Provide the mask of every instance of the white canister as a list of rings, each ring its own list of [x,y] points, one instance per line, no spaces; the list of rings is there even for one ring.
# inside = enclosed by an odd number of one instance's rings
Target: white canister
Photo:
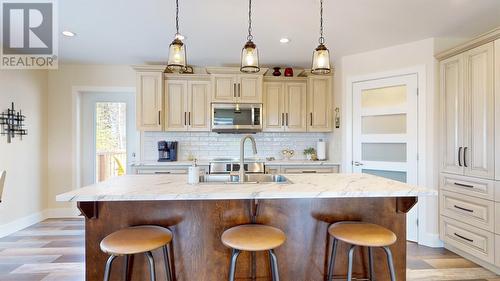
[[[316,152],[317,150],[317,156],[318,160],[326,160],[326,142],[324,142],[321,138],[317,143],[317,147]]]
[[[198,184],[200,180],[200,167],[198,167],[195,160],[192,166],[188,168],[188,183],[191,184]]]

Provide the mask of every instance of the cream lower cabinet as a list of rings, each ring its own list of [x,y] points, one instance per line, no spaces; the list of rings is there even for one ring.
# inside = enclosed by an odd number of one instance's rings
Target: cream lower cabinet
[[[262,103],[262,87],[263,81],[262,75],[243,74],[239,75],[231,74],[212,74],[213,91],[212,102],[217,102]]]
[[[332,78],[329,76],[312,76],[308,78],[307,110],[307,132],[329,132],[333,130],[332,114],[333,110],[332,97],[333,94],[332,89]]]
[[[264,82],[264,114],[263,131],[268,132],[307,132],[306,115],[306,82]]]
[[[167,80],[165,87],[165,106],[166,110],[165,127],[165,131],[210,131],[210,100],[211,96],[210,91],[210,81]]]
[[[494,43],[488,43],[440,62],[441,86],[441,98],[443,123],[442,138],[443,142],[442,151],[442,171],[452,173],[489,179],[494,179],[495,174],[494,139]]]
[[[313,174],[335,173],[339,173],[340,165],[330,164],[324,165],[306,165],[302,166],[298,165],[266,165],[265,170],[267,174]]]
[[[500,39],[497,39],[494,43],[495,53],[494,57],[495,57],[495,99],[495,147],[496,151],[495,155],[496,163],[495,162],[496,171],[495,176],[496,180],[500,180]],[[500,266],[500,256],[499,261],[498,265]],[[500,244],[498,248],[500,249]],[[498,254],[500,255],[500,250]]]
[[[163,70],[151,71],[142,71],[138,70],[136,73],[136,126],[139,131],[160,131],[164,128],[162,122],[163,116]]]

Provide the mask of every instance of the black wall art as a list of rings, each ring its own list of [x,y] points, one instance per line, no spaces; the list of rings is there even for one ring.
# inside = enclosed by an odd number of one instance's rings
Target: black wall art
[[[0,114],[0,125],[1,129],[0,134],[1,135],[7,136],[7,142],[11,144],[12,138],[18,136],[21,140],[23,135],[27,135],[27,131],[24,122],[27,117],[23,115],[21,111],[16,111],[13,102],[10,108]]]

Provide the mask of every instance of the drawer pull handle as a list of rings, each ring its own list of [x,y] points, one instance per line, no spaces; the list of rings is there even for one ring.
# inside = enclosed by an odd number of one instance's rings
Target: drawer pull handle
[[[474,211],[470,209],[465,208],[455,205],[453,206],[457,209],[458,209],[468,212],[473,213]]]
[[[302,173],[317,173],[317,171],[302,171]]]
[[[163,172],[155,172],[155,174],[171,174],[171,172],[165,171]]]
[[[473,241],[474,240],[465,237],[456,233],[454,233],[454,235],[462,239],[472,243]]]
[[[465,184],[463,184],[455,182],[454,185],[455,185],[468,188],[474,188],[474,186]]]

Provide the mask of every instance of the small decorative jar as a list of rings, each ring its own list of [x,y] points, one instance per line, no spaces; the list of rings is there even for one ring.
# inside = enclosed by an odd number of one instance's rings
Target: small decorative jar
[[[285,67],[284,76],[289,77],[293,77],[293,69],[291,67],[287,67],[286,69]]]
[[[274,76],[281,76],[280,67],[274,67],[273,70],[274,68],[274,72],[271,74]]]

